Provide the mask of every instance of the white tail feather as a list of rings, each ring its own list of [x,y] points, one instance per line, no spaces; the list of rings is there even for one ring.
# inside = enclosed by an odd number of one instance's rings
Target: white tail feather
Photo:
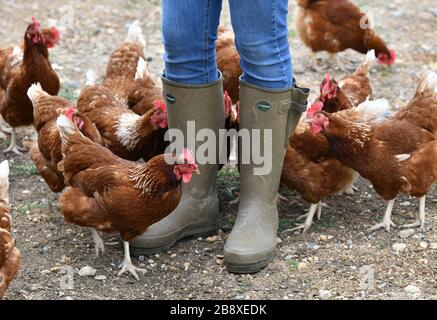
[[[395,156],[399,162],[402,162],[407,160],[411,158],[411,155],[409,154],[398,154],[400,155],[395,155]]]
[[[10,169],[9,168],[9,163],[7,159],[0,164],[0,177],[3,178],[8,178],[9,176]]]
[[[368,121],[381,121],[387,119],[391,114],[391,110],[387,99],[381,99],[370,101],[368,97],[367,100],[361,104],[355,109],[363,115],[363,120]]]
[[[32,86],[28,89],[27,94],[29,98],[32,102],[35,108],[35,104],[40,97],[46,93],[42,88],[41,84],[39,83],[35,83],[37,84],[30,85]]]
[[[94,86],[96,83],[96,75],[94,71],[90,69],[86,73],[86,86]]]
[[[131,43],[137,43],[141,45],[142,45],[143,49],[146,47],[146,43],[142,30],[140,23],[138,20],[137,20],[133,22],[129,28],[127,36],[125,41]]]
[[[24,52],[23,51],[20,47],[16,46],[13,49],[12,53],[10,57],[10,66],[14,66],[22,61]]]
[[[435,72],[429,71],[424,75],[425,79],[424,87],[423,91],[428,91],[437,93],[437,75]]]
[[[365,62],[364,60],[363,64],[369,66],[369,68],[371,67],[376,60],[376,56],[375,51],[373,48],[372,50],[368,51],[366,55]]]
[[[141,80],[145,78],[150,76],[149,70],[148,69],[147,62],[141,57],[140,57],[138,62],[136,74],[135,76],[135,80]]]

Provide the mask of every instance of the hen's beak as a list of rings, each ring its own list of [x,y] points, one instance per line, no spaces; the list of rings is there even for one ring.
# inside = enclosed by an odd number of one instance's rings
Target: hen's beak
[[[197,169],[193,171],[195,173],[199,175],[200,175],[200,171],[199,168],[195,168]]]
[[[306,124],[311,124],[312,123],[312,119],[311,118],[307,118],[307,117],[303,119],[303,122]]]

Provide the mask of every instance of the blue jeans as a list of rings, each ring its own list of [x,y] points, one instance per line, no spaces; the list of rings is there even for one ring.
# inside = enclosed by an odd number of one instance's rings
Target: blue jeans
[[[241,58],[241,67],[243,71],[242,79],[250,84],[269,89],[284,89],[293,86],[293,77],[291,57],[289,48],[287,19],[288,11],[288,0],[230,0],[231,19],[236,38],[236,45]],[[164,60],[165,64],[165,75],[169,80],[186,84],[206,84],[217,80],[218,74],[217,70],[215,44],[222,6],[222,0],[163,0],[163,41],[165,48]]]

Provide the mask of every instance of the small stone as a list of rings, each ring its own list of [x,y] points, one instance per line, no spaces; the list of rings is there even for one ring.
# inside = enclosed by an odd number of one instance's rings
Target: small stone
[[[412,203],[408,201],[405,201],[401,203],[398,205],[406,207],[407,206],[411,206]]]
[[[97,277],[96,275],[95,280],[102,281],[106,280],[108,278],[106,276],[102,275],[98,276]]]
[[[191,263],[187,262],[185,264],[184,262],[184,267],[185,271],[188,271],[189,267],[190,267]]]
[[[324,242],[328,240],[328,236],[326,235],[320,235],[319,237],[319,241],[323,241]]]
[[[332,298],[332,293],[328,290],[320,290],[319,293],[320,300],[328,300]]]
[[[417,287],[413,285],[408,285],[408,286],[404,288],[405,292],[412,294],[420,294],[421,292],[420,288]]]
[[[402,243],[395,243],[394,245],[393,243],[392,249],[398,254],[406,250],[407,246],[406,244]]]
[[[144,262],[145,260],[145,256],[142,255],[138,257],[140,262]]]
[[[170,258],[176,258],[177,256],[177,254],[175,253],[173,254],[171,254]]]
[[[437,8],[430,8],[429,10],[436,18],[437,16]]]
[[[317,250],[321,247],[315,243],[307,243],[306,246],[307,249],[310,250]]]
[[[32,193],[30,192],[32,191],[27,190],[23,190],[22,193],[23,194],[27,195]]]
[[[405,239],[409,238],[414,235],[415,231],[414,229],[406,229],[399,232],[399,234],[400,238]]]
[[[32,285],[30,290],[34,292],[35,291],[39,291],[44,289],[44,287],[40,285],[36,284]]]
[[[71,262],[71,258],[70,258],[66,256],[62,256],[60,262],[64,265],[69,265]]]
[[[213,237],[209,237],[205,240],[207,240],[207,242],[212,243],[216,242],[220,239],[219,238],[218,236],[211,236]]]
[[[298,270],[302,270],[308,267],[306,266],[309,265],[305,262],[300,262],[298,265]]]
[[[429,246],[430,249],[433,250],[437,250],[437,242],[431,242]]]
[[[59,267],[54,267],[50,269],[50,272],[55,273],[56,273],[60,272],[61,268]]]
[[[95,276],[96,272],[96,270],[89,266],[85,266],[78,272],[79,276],[84,277],[90,277]]]
[[[353,245],[353,241],[350,239],[349,240],[348,239],[346,243],[348,246],[352,246]]]
[[[224,260],[220,259],[216,259],[216,263],[221,266],[225,265],[224,264]]]
[[[429,243],[425,241],[421,241],[419,244],[419,247],[424,250],[428,249],[429,245]]]
[[[49,270],[45,270],[41,271],[42,276],[43,275],[47,275],[51,273],[51,271]]]
[[[283,242],[281,238],[277,237],[277,244],[282,244]]]

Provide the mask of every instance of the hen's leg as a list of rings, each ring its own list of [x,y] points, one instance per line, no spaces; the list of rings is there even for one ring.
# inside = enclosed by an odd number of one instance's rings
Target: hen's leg
[[[340,59],[339,55],[337,53],[334,53],[330,54],[331,63],[335,66],[337,66],[341,71],[345,72],[349,72],[349,68],[348,67],[343,59]]]
[[[321,202],[319,202],[317,209],[317,218],[320,222],[322,215],[322,208],[324,204]]]
[[[426,196],[420,198],[419,211],[419,220],[411,224],[407,224],[402,226],[402,228],[412,228],[419,227],[423,229],[425,227],[426,209],[425,211],[426,205]]]
[[[318,205],[317,210],[317,219],[320,220],[321,220],[322,214],[322,209],[323,207],[327,207],[327,204],[322,202],[321,201]],[[297,220],[300,220],[308,218],[309,214],[310,213],[305,213],[307,214],[302,215],[297,218]],[[310,212],[310,210],[307,211]]]
[[[3,151],[5,153],[12,152],[18,155],[20,155],[23,153],[19,150],[22,149],[23,151],[26,149],[20,148],[19,148],[17,144],[16,129],[14,128],[12,128],[11,137],[11,139],[9,147]]]
[[[131,260],[130,253],[129,243],[125,241],[124,242],[124,251],[125,257],[123,263],[118,267],[121,269],[119,273],[118,272],[118,276],[120,276],[125,273],[128,272],[132,274],[139,282],[139,277],[137,273],[138,272],[139,272],[143,274],[147,271],[144,269],[138,268],[134,266],[133,265]]]
[[[279,193],[278,194],[278,200],[281,201],[288,201],[287,197],[284,196]]]
[[[0,133],[1,139],[2,139],[6,140],[7,136],[6,137],[5,133],[10,135],[12,133],[12,129],[9,125],[4,119],[3,116],[0,115],[0,128],[1,132]],[[1,102],[0,100],[0,104],[1,106]],[[4,135],[4,139],[3,137]],[[0,93],[1,94],[1,91]],[[1,99],[1,96],[0,97]]]
[[[316,72],[320,72],[321,73],[325,71],[320,67],[318,63],[317,54],[314,52],[313,51],[311,55],[312,59],[312,69],[316,71]]]
[[[388,205],[382,222],[381,223],[376,225],[370,229],[370,231],[374,231],[384,228],[389,232],[390,232],[390,229],[393,225],[393,227],[397,226],[392,222],[391,217],[391,215],[395,201],[395,199],[388,201]]]
[[[92,228],[88,229],[90,230],[93,240],[95,244],[96,257],[100,257],[99,256],[101,250],[102,254],[103,255],[105,251],[105,246],[104,242],[102,238],[96,229]]]
[[[313,220],[316,212],[319,207],[319,204],[311,204],[310,210],[308,214],[306,215],[306,219],[304,223],[292,229],[286,230],[283,232],[291,232],[303,229],[303,233],[305,233],[309,230],[312,225]]]

